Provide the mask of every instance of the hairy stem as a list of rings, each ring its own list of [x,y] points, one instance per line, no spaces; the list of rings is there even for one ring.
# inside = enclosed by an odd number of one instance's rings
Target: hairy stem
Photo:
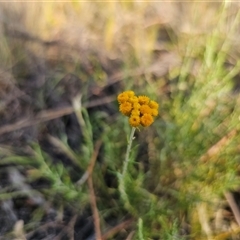
[[[125,183],[127,170],[129,162],[129,158],[132,144],[134,137],[134,135],[136,128],[133,127],[131,131],[130,137],[129,137],[127,149],[124,162],[122,174],[119,174],[119,190],[121,194],[121,197],[124,203],[126,209],[128,209],[133,215],[135,212],[131,205],[129,201],[128,196],[126,192],[126,188]]]
[[[123,179],[125,175],[126,174],[129,162],[129,158],[132,144],[134,137],[134,135],[136,128],[133,127],[131,131],[130,137],[129,137],[127,149],[125,157],[123,169],[122,175]]]

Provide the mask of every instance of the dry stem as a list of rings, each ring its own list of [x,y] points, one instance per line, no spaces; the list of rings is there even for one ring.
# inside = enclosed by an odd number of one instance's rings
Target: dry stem
[[[91,159],[90,164],[87,171],[88,173],[88,178],[87,180],[89,189],[90,197],[91,208],[93,213],[94,224],[96,237],[97,240],[102,240],[101,230],[100,225],[100,219],[98,209],[97,210],[96,198],[93,185],[92,174],[93,169],[96,161],[101,144],[101,141],[98,141],[95,147],[95,149]]]

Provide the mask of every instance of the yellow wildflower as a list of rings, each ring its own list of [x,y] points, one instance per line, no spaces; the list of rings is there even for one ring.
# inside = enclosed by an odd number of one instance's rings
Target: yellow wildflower
[[[138,99],[139,99],[139,103],[142,104],[148,104],[150,99],[148,98],[150,97],[144,96],[139,96]]]
[[[120,93],[117,98],[119,103],[121,104],[122,103],[126,102],[129,98],[128,94],[125,92],[121,93]]]
[[[138,127],[140,124],[140,117],[136,115],[131,115],[130,119],[129,117],[129,122],[132,127]]]
[[[159,105],[158,103],[152,100],[151,100],[149,104],[150,108],[154,109],[158,109]]]
[[[129,97],[130,98],[134,96],[136,94],[134,92],[129,90],[130,91],[125,91],[125,92]]]
[[[138,103],[138,97],[134,96],[132,97],[130,97],[128,101],[132,103]]]
[[[120,104],[119,111],[123,113],[124,115],[129,116],[131,113],[132,108],[132,104],[128,102],[123,102],[125,103]]]
[[[158,114],[158,110],[156,109],[152,109],[152,114],[150,115],[155,116],[159,115]]]
[[[141,105],[138,103],[133,103],[133,109],[140,109]]]
[[[139,116],[140,115],[140,111],[136,109],[134,109],[131,111],[131,115],[135,115]]]
[[[140,109],[141,114],[152,114],[152,109],[147,105],[145,104],[141,106]]]
[[[150,126],[153,122],[153,117],[149,114],[145,114],[141,117],[140,122],[141,120],[141,125],[145,127]]]
[[[129,124],[133,127],[137,127],[141,125],[145,127],[146,127],[152,124],[154,120],[153,116],[157,116],[158,114],[158,107],[159,107],[158,103],[152,100],[150,100],[150,98],[146,96],[135,96],[135,93],[132,91],[127,91],[120,93],[117,98],[120,105],[119,107],[119,111],[124,115],[125,115],[129,117]]]

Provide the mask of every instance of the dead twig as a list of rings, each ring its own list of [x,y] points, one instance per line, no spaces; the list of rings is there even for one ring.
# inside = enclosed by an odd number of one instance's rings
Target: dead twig
[[[82,179],[79,179],[76,183],[76,185],[81,186],[88,178],[91,174],[93,170],[96,160],[98,153],[100,149],[100,147],[102,143],[103,142],[99,140],[96,144],[94,154],[93,152],[92,160],[91,158],[90,163],[86,171],[81,178]]]
[[[76,215],[72,218],[71,222],[70,222],[68,227],[69,231],[69,238],[70,240],[74,240],[74,227],[76,223],[77,219],[78,216]]]
[[[223,137],[215,144],[210,148],[208,150],[205,154],[200,157],[200,161],[205,162],[210,158],[214,157],[215,156],[220,152],[221,148],[225,146],[236,136],[238,132],[237,129],[232,129],[228,134]]]
[[[65,226],[59,234],[52,239],[55,240],[61,240],[66,233],[67,232],[68,232],[68,236],[70,240],[74,240],[74,227],[78,216],[76,215],[78,214],[74,215],[67,226]]]
[[[93,185],[92,174],[93,169],[98,155],[101,144],[101,141],[98,141],[96,144],[94,152],[91,159],[90,164],[87,170],[88,174],[88,178],[87,180],[89,189],[90,197],[91,208],[93,213],[94,224],[96,239],[98,240],[102,240],[101,230],[100,225],[100,219],[98,209],[97,210],[96,198]]]
[[[64,224],[57,222],[48,222],[42,225],[43,226],[38,226],[38,228],[31,231],[26,234],[25,233],[25,238],[28,239],[32,237],[35,233],[41,231],[45,231],[49,228],[64,228]]]
[[[240,227],[240,211],[238,206],[237,205],[235,200],[234,199],[233,194],[229,192],[225,192],[224,194],[227,201],[232,211],[236,221],[237,221],[237,222]]]
[[[127,228],[129,228],[133,222],[133,219],[129,219],[117,225],[109,230],[102,236],[102,240],[106,240],[111,237],[118,233],[121,230]]]
[[[44,110],[37,114],[36,117],[28,117],[20,120],[12,124],[8,124],[1,127],[0,128],[0,135],[14,131],[19,130],[19,129],[31,126],[44,122],[52,120],[66,115],[72,114],[74,111],[73,107],[69,106],[70,107],[65,107],[60,109],[50,110]],[[84,107],[89,108],[102,105],[110,102],[114,101],[115,97],[111,96],[112,97],[106,97],[99,100],[92,101],[87,104],[84,105]]]
[[[135,231],[131,231],[129,235],[127,236],[126,240],[131,240],[133,237],[135,233]]]
[[[94,224],[96,239],[101,240],[102,240],[100,224],[100,220],[98,211],[96,201],[96,199],[93,186],[92,176],[89,176],[88,180],[88,184],[90,195],[90,199],[91,207],[93,214]]]

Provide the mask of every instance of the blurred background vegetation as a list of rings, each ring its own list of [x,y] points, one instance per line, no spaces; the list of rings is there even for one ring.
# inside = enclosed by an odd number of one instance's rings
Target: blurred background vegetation
[[[196,239],[223,240],[240,238],[239,130],[240,48],[240,6],[238,2],[176,2],[132,1],[83,2],[79,1],[59,2],[0,2],[0,9],[0,239],[81,239],[85,240],[102,239]],[[127,178],[127,190],[129,204],[123,201],[118,187],[118,174],[122,169],[130,127],[126,119],[118,111],[117,94],[128,89],[134,90],[137,95],[148,95],[160,104],[160,114],[150,128],[142,128],[137,131]]]

